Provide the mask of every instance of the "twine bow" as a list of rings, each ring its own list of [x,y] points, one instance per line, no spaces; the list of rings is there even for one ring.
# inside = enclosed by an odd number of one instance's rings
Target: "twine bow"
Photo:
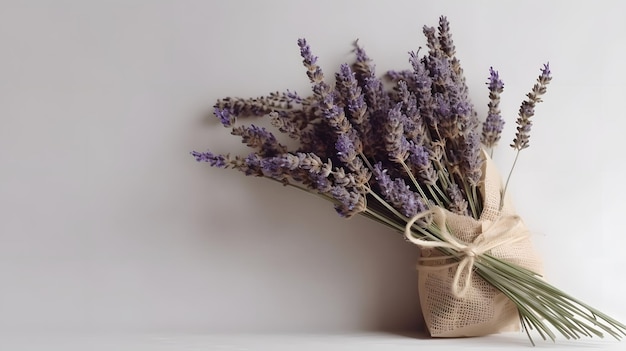
[[[423,248],[450,248],[460,255],[440,256],[429,258],[422,258],[423,261],[455,258],[459,260],[453,263],[435,266],[418,264],[418,270],[435,270],[446,269],[458,264],[453,280],[452,291],[456,297],[461,298],[466,294],[471,285],[471,280],[475,262],[482,255],[499,246],[516,243],[527,238],[528,234],[523,225],[519,216],[513,215],[498,217],[494,222],[483,220],[482,232],[476,237],[472,243],[465,243],[449,232],[446,223],[446,211],[439,207],[434,207],[433,209],[418,214],[410,219],[405,226],[405,237],[410,241]],[[440,232],[440,241],[419,239],[413,236],[411,228],[416,221],[429,215],[433,215],[433,220]],[[460,282],[464,272],[464,281],[461,286]]]

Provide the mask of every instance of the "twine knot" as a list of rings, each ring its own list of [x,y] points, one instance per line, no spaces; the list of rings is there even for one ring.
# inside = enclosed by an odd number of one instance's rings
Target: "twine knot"
[[[458,265],[452,284],[452,292],[456,297],[461,298],[465,295],[471,286],[471,280],[476,261],[480,259],[480,256],[497,247],[504,245],[510,245],[526,239],[528,235],[519,216],[513,215],[499,217],[494,221],[482,220],[482,232],[476,237],[472,243],[465,243],[449,232],[446,224],[447,212],[438,206],[432,209],[418,214],[410,219],[405,226],[405,237],[410,241],[423,248],[434,248],[451,249],[455,254],[433,257],[421,258],[421,261],[429,261],[453,258],[458,261],[449,264],[435,265],[418,265],[418,270],[437,270],[446,269]],[[433,216],[436,232],[428,236],[432,239],[420,239],[415,237],[411,229],[415,222],[429,215]],[[465,277],[461,285],[461,276]]]
[[[470,245],[461,251],[468,257],[476,257],[477,255],[476,251],[475,251],[473,246]]]

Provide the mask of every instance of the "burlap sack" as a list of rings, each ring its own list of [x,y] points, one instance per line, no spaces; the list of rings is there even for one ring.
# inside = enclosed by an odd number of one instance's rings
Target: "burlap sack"
[[[450,263],[450,260],[432,260],[433,257],[443,255],[439,249],[422,249],[422,257],[431,257],[431,260],[424,261],[419,265],[424,269],[419,269],[419,294],[421,306],[428,331],[434,337],[454,337],[481,336],[499,332],[520,330],[519,316],[515,304],[500,292],[476,274],[471,274],[467,288],[462,296],[458,297],[458,288],[455,295],[453,287],[453,279],[457,271],[459,264],[441,268],[442,264]],[[483,236],[484,229],[504,216],[516,216],[515,211],[509,199],[505,198],[503,208],[499,209],[502,180],[492,160],[484,153],[485,160],[483,168],[484,181],[480,189],[484,199],[483,211],[479,221],[470,217],[457,215],[445,210],[445,221],[451,234],[462,242],[469,243],[491,239]],[[534,249],[528,236],[520,240],[488,250],[491,255],[516,264],[541,274],[542,270],[541,260]],[[515,230],[527,233],[524,224],[520,222]],[[467,278],[467,271],[461,276],[461,280]]]

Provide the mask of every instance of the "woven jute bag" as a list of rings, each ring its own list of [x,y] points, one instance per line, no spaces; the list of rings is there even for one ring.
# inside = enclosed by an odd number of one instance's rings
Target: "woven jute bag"
[[[481,336],[501,332],[519,330],[521,325],[516,305],[502,293],[476,274],[471,266],[464,272],[460,272],[460,281],[465,281],[462,295],[458,293],[459,279],[454,279],[460,265],[456,262],[443,258],[438,260],[436,257],[445,255],[437,248],[422,248],[421,255],[423,260],[418,266],[419,298],[426,325],[431,337],[460,337]],[[479,187],[484,199],[483,211],[478,220],[467,216],[461,216],[439,208],[435,213],[435,220],[445,224],[449,233],[461,243],[487,242],[493,239],[489,230],[494,224],[504,218],[516,220],[515,228],[501,230],[499,236],[516,235],[519,240],[514,240],[490,249],[486,253],[506,261],[513,263],[542,275],[542,264],[539,256],[533,247],[526,227],[516,214],[509,198],[505,197],[502,208],[500,208],[502,180],[492,160],[483,152],[484,161],[483,168],[483,181]],[[480,262],[480,257],[475,258]]]

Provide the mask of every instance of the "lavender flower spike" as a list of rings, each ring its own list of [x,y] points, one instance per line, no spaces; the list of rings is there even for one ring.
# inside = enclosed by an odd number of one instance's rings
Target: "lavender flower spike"
[[[227,168],[228,164],[228,157],[224,155],[215,154],[209,151],[205,152],[191,151],[191,155],[195,157],[196,161],[201,162],[207,162],[210,166],[220,168]]]
[[[452,39],[448,20],[445,16],[441,16],[439,20],[439,24],[438,28],[439,32],[439,41],[442,51],[450,58],[454,57],[455,53],[455,47]]]
[[[397,178],[393,181],[385,168],[384,170],[380,162],[374,165],[373,174],[381,191],[381,194],[385,201],[386,201],[403,215],[410,218],[428,209],[423,199],[416,193],[410,190],[402,178]],[[430,219],[422,219],[421,224],[425,225]]]
[[[410,142],[409,145],[409,156],[408,160],[410,165],[417,170],[417,173],[421,181],[428,185],[435,186],[438,179],[437,173],[430,159],[430,155],[427,148],[422,145],[417,144]]]
[[[335,209],[340,216],[345,218],[349,218],[358,213],[365,211],[367,207],[365,197],[364,195],[358,192],[353,191],[349,191],[346,187],[340,186],[336,186],[331,189],[330,193],[334,199],[338,202],[335,206]]]
[[[340,71],[336,74],[337,84],[337,90],[343,99],[348,110],[350,119],[353,124],[360,125],[364,122],[363,118],[367,109],[363,95],[357,81],[354,73],[348,64],[341,64]]]
[[[501,112],[499,108],[500,99],[500,95],[503,91],[504,85],[497,72],[490,66],[490,76],[487,83],[489,90],[489,97],[490,101],[488,104],[489,111],[486,119],[483,125],[481,138],[481,142],[488,148],[492,148],[496,146],[497,142],[500,140],[502,131],[505,123],[501,115]]]
[[[303,60],[302,62],[307,69],[307,75],[312,83],[317,84],[323,82],[324,77],[321,69],[316,63],[318,58],[312,54],[310,47],[305,39],[301,38],[302,39],[298,39],[298,45],[300,48],[300,53]]]
[[[518,126],[516,135],[511,146],[513,148],[519,151],[529,147],[530,130],[532,125],[530,118],[534,115],[534,109],[537,103],[542,102],[541,97],[547,90],[546,86],[550,83],[552,77],[550,76],[551,72],[548,64],[544,64],[536,83],[530,93],[527,94],[528,99],[522,102],[519,111],[519,116],[516,122]]]
[[[260,155],[263,156],[272,156],[278,154],[282,154],[286,152],[287,148],[279,143],[273,134],[262,127],[258,127],[254,125],[244,126],[233,127],[231,133],[233,135],[241,136],[243,143],[250,147],[259,149]]]
[[[226,127],[228,127],[232,126],[235,122],[235,116],[232,109],[223,109],[215,106],[214,111],[214,115],[219,118],[220,122]]]
[[[480,151],[479,137],[477,131],[472,131],[464,137],[463,150],[462,156],[463,162],[461,166],[468,182],[471,186],[476,187],[481,180],[483,159],[481,158]]]
[[[357,156],[358,152],[352,139],[348,135],[347,133],[342,133],[338,135],[335,146],[339,160],[346,164],[352,164],[354,160]]]
[[[401,110],[402,103],[398,102],[393,108],[389,110],[388,115],[387,122],[384,127],[385,129],[385,147],[391,160],[398,162],[403,162],[408,156],[408,144],[406,139],[404,136],[404,130],[402,122],[404,119]]]

